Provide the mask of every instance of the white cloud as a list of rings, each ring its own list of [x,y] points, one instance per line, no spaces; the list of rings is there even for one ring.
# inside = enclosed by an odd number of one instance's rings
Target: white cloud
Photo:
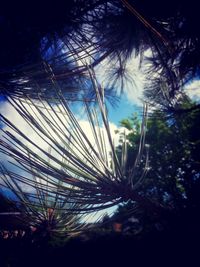
[[[36,142],[38,146],[47,151],[49,150],[48,144],[43,141],[38,135],[27,123],[16,111],[8,102],[4,102],[0,107],[0,112],[10,121],[24,133],[28,138],[34,142]],[[77,116],[79,119],[79,123],[84,132],[95,148],[95,143],[90,125],[86,119],[81,109]],[[106,213],[111,213],[117,208],[115,207],[108,209],[95,213],[86,216],[83,220],[90,222],[94,222],[98,220]],[[29,178],[31,175],[20,170],[8,164],[8,161],[14,162],[15,161],[11,158],[5,155],[1,155],[1,161],[7,168],[11,167],[13,172],[16,172]],[[109,123],[110,131],[115,145],[119,145],[119,134],[116,134],[116,130],[119,130],[120,132],[124,131],[124,127],[118,127],[113,123]],[[7,126],[2,127],[6,131],[12,132],[15,136],[19,138],[24,144],[33,149],[36,153],[42,157],[44,157],[43,153],[30,144],[27,140],[24,140],[21,136],[17,135],[14,131]],[[33,192],[34,188],[24,184],[21,184],[24,192]],[[53,117],[57,125],[58,123],[63,131],[65,126],[60,123],[57,117]],[[50,132],[51,132],[52,136],[56,136],[44,121],[43,122]],[[106,143],[106,147],[110,147],[107,138],[105,142]],[[50,120],[50,115],[54,116],[51,112],[50,114],[45,113]],[[3,139],[4,133],[0,132],[0,138]],[[100,131],[104,131],[104,135],[106,136],[105,130],[101,127]],[[56,156],[56,152],[52,150],[51,154]],[[34,114],[30,110],[27,105],[27,108],[31,114]],[[56,140],[61,144],[61,139]],[[67,119],[66,122],[67,124]]]
[[[144,85],[144,79],[145,77],[144,72],[142,68],[140,68],[140,61],[139,57],[135,57],[133,56],[127,61],[126,65],[126,69],[127,77],[129,77],[129,80],[128,78],[124,80],[125,82],[123,90],[129,102],[136,105],[141,106],[143,105],[142,98],[143,89]],[[98,65],[98,66],[95,70],[95,72],[101,84],[106,85],[111,78],[112,80],[111,69],[116,67],[117,62],[113,64],[114,63],[111,64],[108,59],[106,59]],[[118,94],[121,92],[117,89],[119,89],[120,85],[116,83],[116,90]]]
[[[185,91],[191,99],[198,102],[199,100],[200,102],[200,80],[195,80],[191,82],[185,86]]]
[[[145,74],[146,68],[150,67],[149,66],[149,63],[145,59],[152,56],[152,54],[151,49],[149,49],[144,52],[143,59],[143,61],[141,61],[140,56],[136,56],[136,58],[133,54],[127,62],[127,68],[128,72],[132,78],[133,79],[133,83],[128,82],[126,85],[125,91],[129,102],[138,106],[143,106],[143,93],[146,76]]]
[[[49,151],[49,147],[48,143],[43,140],[31,127],[16,111],[8,102],[4,102],[0,107],[0,112],[10,121],[26,136],[32,141],[37,144],[39,148],[41,148],[46,151]],[[89,122],[85,118],[85,116],[81,116],[83,119],[79,117],[82,112],[78,114],[79,119],[79,123],[84,132],[94,148],[96,146],[95,142]],[[26,146],[34,151],[38,155],[43,158],[47,157],[40,151],[40,150],[32,145],[25,139],[7,126],[4,126],[3,129],[12,133],[16,137],[23,142]],[[48,112],[43,111],[47,117],[55,122],[55,125],[59,125],[60,128],[65,134],[66,132],[65,126],[68,127],[68,121],[66,118],[65,123],[66,125],[62,124],[53,112]],[[50,134],[59,144],[63,145],[61,140],[46,122],[38,114],[37,122],[40,119],[44,126]],[[114,123],[110,123],[110,129],[113,140],[115,145],[119,145],[119,134],[116,134],[115,131],[118,130],[122,131],[122,126],[121,128],[117,127]],[[1,155],[1,162],[6,166],[13,169],[11,171],[17,171],[17,167],[9,165],[8,161],[15,162],[10,156]],[[51,154],[57,158],[61,160],[61,155],[51,148]],[[105,146],[109,148],[109,144],[108,139],[105,138]],[[0,132],[0,138],[4,140],[5,133]],[[104,132],[104,136],[106,137],[105,128],[104,130],[101,126],[100,130]],[[33,116],[33,113],[26,104],[26,107]],[[60,168],[61,166],[55,163],[56,167]],[[59,113],[63,120],[64,122],[64,117]],[[61,137],[64,138],[64,134],[61,134]],[[81,155],[78,152],[77,155]],[[26,191],[30,189],[26,188]],[[108,153],[109,156],[109,150]]]

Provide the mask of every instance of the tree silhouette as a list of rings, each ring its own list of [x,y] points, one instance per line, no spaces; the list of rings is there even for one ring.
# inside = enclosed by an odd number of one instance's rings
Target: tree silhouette
[[[23,92],[38,97],[34,92],[38,85],[44,88],[45,94],[52,90],[50,81],[53,75],[66,92],[73,93],[77,98],[77,93],[80,89],[79,77],[84,77],[85,67],[80,62],[89,58],[93,67],[97,65],[106,58],[110,60],[117,59],[116,69],[110,72],[110,85],[112,80],[116,89],[115,81],[121,79],[121,86],[126,78],[126,62],[133,54],[142,56],[145,50],[150,49],[152,54],[148,80],[151,76],[151,83],[147,85],[146,96],[152,102],[169,111],[178,109],[182,95],[185,100],[183,85],[190,79],[197,75],[199,70],[199,42],[198,15],[195,1],[191,2],[189,8],[187,3],[183,3],[179,1],[165,1],[161,4],[158,0],[150,1],[139,1],[95,0],[91,1],[71,0],[66,3],[62,0],[50,5],[29,1],[30,4],[14,3],[11,11],[9,3],[2,4],[1,31],[3,41],[0,48],[1,66],[1,91],[15,94],[23,98]],[[155,71],[159,75],[154,77]]]

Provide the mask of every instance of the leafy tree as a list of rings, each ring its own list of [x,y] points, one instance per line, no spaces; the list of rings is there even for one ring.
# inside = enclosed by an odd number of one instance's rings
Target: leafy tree
[[[199,136],[200,130],[199,125],[199,111],[195,110],[188,113],[180,114],[170,119],[166,119],[165,114],[159,111],[153,111],[148,121],[148,128],[146,138],[146,142],[150,148],[149,149],[149,168],[147,177],[142,186],[141,194],[147,195],[151,198],[155,199],[159,202],[177,209],[193,205],[199,205],[199,199],[196,192],[198,191],[199,185],[199,180],[200,166],[198,153],[199,149]],[[138,133],[135,129],[135,124],[133,123],[134,117],[121,121],[121,125],[125,126],[130,132],[126,135],[129,142],[129,154],[134,156],[136,140],[139,138]],[[185,103],[183,108],[191,108],[195,105],[191,103],[189,105]],[[120,153],[121,147],[118,147],[118,153]],[[130,162],[128,162],[127,171],[129,168]]]

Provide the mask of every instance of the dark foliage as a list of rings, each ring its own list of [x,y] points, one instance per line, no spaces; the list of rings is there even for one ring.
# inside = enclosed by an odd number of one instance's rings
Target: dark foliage
[[[155,104],[159,104],[161,108],[177,110],[184,83],[199,73],[200,54],[199,49],[199,20],[197,2],[192,0],[190,4],[178,0],[174,1],[134,1],[98,0],[88,1],[78,0],[62,1],[53,1],[50,6],[46,0],[41,3],[36,1],[22,2],[8,1],[1,4],[1,16],[0,23],[1,37],[3,41],[0,45],[0,62],[1,90],[13,93],[17,92],[17,96],[21,96],[26,92],[31,95],[32,89],[38,86],[47,93],[47,88],[51,90],[50,80],[54,78],[61,87],[67,88],[66,91],[73,92],[77,98],[76,89],[80,89],[80,84],[77,80],[77,76],[84,72],[85,68],[78,65],[76,59],[69,56],[82,52],[86,53],[82,60],[90,54],[93,67],[106,58],[115,59],[119,62],[110,74],[111,79],[108,84],[112,87],[111,80],[114,87],[119,86],[115,81],[119,79],[122,88],[126,79],[126,61],[133,53],[142,55],[148,47],[152,52],[150,75],[151,83],[147,85],[146,97]],[[155,72],[159,73],[158,78],[151,75]],[[68,52],[63,54],[63,49]],[[71,83],[72,87],[68,88]]]
[[[173,218],[177,216],[183,216],[180,214],[190,213],[190,209],[193,214],[191,217],[185,218],[186,221],[191,220],[189,223],[195,223],[194,215],[197,219],[199,215],[200,201],[199,193],[200,187],[200,182],[199,175],[200,171],[199,156],[199,142],[200,130],[199,113],[198,109],[191,110],[196,106],[192,103],[188,104],[187,101],[181,108],[190,110],[190,112],[181,113],[169,119],[164,112],[156,111],[152,112],[147,124],[148,129],[146,137],[146,142],[149,147],[149,169],[146,178],[138,187],[139,194],[143,195],[152,200],[154,200],[164,206],[169,208],[169,211],[161,213],[157,216],[139,207],[134,203],[126,203],[116,212],[116,216],[121,216],[121,221],[128,216],[133,216],[138,219],[144,233],[158,226],[164,229],[169,226],[169,221],[173,222]],[[129,152],[129,159],[134,158],[136,154],[136,145],[138,141],[139,135],[138,125],[139,121],[134,114],[130,119],[124,119],[120,123],[130,131],[127,137],[129,141],[128,154]],[[132,163],[130,159],[127,163],[127,172]],[[118,146],[118,153],[121,153],[121,146]]]
[[[198,260],[198,247],[196,241],[198,241],[199,235],[199,229],[197,224],[193,225],[190,219],[196,219],[196,223],[198,218],[194,218],[192,212],[186,212],[174,220],[170,229],[163,232],[152,232],[141,238],[129,237],[118,234],[107,235],[86,241],[77,238],[70,240],[65,244],[61,246],[56,246],[48,245],[44,242],[40,244],[40,246],[30,242],[30,240],[22,241],[16,239],[10,240],[1,240],[1,251],[2,255],[1,259],[1,266],[3,267],[8,265],[12,267],[19,266],[66,266],[73,264],[73,266],[94,266],[111,265],[115,264],[117,266],[124,264],[128,265],[132,262],[139,266],[151,265],[156,266],[183,265],[195,265]]]

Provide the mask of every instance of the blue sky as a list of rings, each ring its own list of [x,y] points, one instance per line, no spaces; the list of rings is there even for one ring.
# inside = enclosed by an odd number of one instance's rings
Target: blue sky
[[[131,116],[132,113],[136,112],[140,113],[142,110],[142,105],[139,105],[129,100],[127,96],[123,95],[120,100],[117,106],[116,107],[112,107],[112,106],[108,104],[108,116],[110,121],[118,126],[119,126],[119,122],[123,119]]]
[[[119,127],[119,122],[123,119],[129,117],[132,113],[137,112],[141,115],[142,107],[141,95],[143,86],[142,82],[143,78],[143,73],[132,65],[136,65],[134,59],[129,66],[134,68],[129,70],[133,72],[136,71],[137,77],[135,85],[131,84],[127,84],[127,88],[124,89],[125,93],[120,98],[120,100],[117,106],[113,108],[109,103],[108,105],[108,115],[110,122]],[[28,137],[32,134],[26,130],[18,116],[7,106],[3,97],[0,97],[0,112],[5,112],[8,118],[9,119],[21,128],[24,127],[24,132],[27,132]],[[200,80],[195,80],[187,85],[186,89],[191,97],[192,99],[196,100],[200,99]],[[102,75],[101,71],[98,77]],[[114,211],[111,208],[110,212]],[[1,122],[0,123],[0,127],[2,127]],[[114,132],[114,127],[113,130]]]
[[[120,121],[125,118],[129,117],[132,113],[137,112],[141,113],[143,105],[142,102],[142,95],[144,79],[144,74],[143,69],[139,67],[140,65],[140,61],[139,57],[131,57],[126,64],[126,71],[127,75],[131,78],[124,83],[123,93],[121,94],[120,90],[118,90],[117,85],[115,89],[117,94],[119,97],[119,101],[116,107],[112,107],[108,102],[107,105],[109,113],[108,117],[110,121],[118,126]],[[116,66],[106,60],[105,59],[95,70],[95,72],[98,80],[102,86],[108,83],[109,79],[113,78],[109,76],[110,70],[113,66],[115,68]],[[147,55],[149,54],[148,50],[146,54]]]

